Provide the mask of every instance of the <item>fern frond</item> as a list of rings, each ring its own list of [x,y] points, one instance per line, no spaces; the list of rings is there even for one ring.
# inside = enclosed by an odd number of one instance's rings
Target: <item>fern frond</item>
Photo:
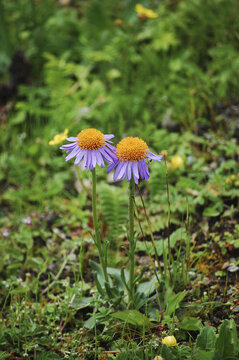
[[[101,188],[101,193],[100,197],[101,203],[101,208],[105,221],[109,228],[108,235],[110,241],[117,241],[117,239],[125,233],[125,226],[128,212],[127,205],[127,197],[125,193],[124,189],[111,186],[105,186]]]

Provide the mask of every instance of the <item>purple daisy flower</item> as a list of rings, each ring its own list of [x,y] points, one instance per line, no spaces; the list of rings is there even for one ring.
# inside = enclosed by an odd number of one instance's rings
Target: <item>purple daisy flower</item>
[[[156,161],[161,161],[163,157],[162,155],[156,155],[149,151],[147,144],[141,139],[137,137],[127,137],[119,142],[116,148],[116,152],[117,160],[110,164],[108,168],[107,173],[108,173],[115,169],[114,180],[122,180],[126,177],[127,182],[129,182],[133,174],[134,181],[137,185],[139,180],[139,176],[143,180],[147,181],[150,176],[146,159],[150,159]]]
[[[72,144],[62,145],[60,149],[66,150],[68,154],[65,159],[67,161],[75,157],[75,161],[74,164],[76,165],[82,162],[82,168],[91,171],[95,168],[97,164],[103,168],[105,167],[105,162],[111,163],[117,160],[115,153],[115,148],[109,143],[113,143],[109,140],[115,136],[113,135],[105,135],[98,130],[93,128],[89,128],[81,131],[76,137],[70,137],[66,139]]]

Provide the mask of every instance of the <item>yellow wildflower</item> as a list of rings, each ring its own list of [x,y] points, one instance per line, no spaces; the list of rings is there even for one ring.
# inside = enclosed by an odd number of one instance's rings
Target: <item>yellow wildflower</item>
[[[173,157],[172,157],[170,165],[170,167],[173,171],[174,170],[178,168],[180,168],[184,166],[184,162],[182,158],[183,157],[181,157],[177,155]]]
[[[177,342],[175,337],[173,336],[166,336],[166,337],[162,339],[162,343],[168,346],[173,346],[177,345]]]
[[[142,19],[147,19],[145,18],[153,19],[158,17],[158,13],[157,15],[153,10],[149,9],[148,9],[144,7],[140,4],[137,4],[135,8],[135,9],[137,13],[139,18]]]
[[[64,132],[59,134],[55,135],[53,140],[49,141],[49,145],[56,145],[60,143],[66,139],[68,135],[68,129],[65,129]]]
[[[156,360],[164,360],[161,356],[157,356],[153,359]]]

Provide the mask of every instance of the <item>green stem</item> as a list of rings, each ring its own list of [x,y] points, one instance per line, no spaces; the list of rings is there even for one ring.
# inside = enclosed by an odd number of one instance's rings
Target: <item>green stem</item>
[[[134,277],[135,257],[135,251],[134,230],[134,202],[135,186],[133,177],[132,177],[129,184],[129,274],[130,304],[131,308],[134,304]]]
[[[148,225],[150,233],[152,243],[154,250],[157,263],[157,266],[159,269],[162,276],[162,270],[161,268],[158,254],[154,239],[154,237],[151,225],[150,220],[147,213],[145,205],[141,191],[139,186],[137,184],[137,189],[139,193],[143,207],[145,215]]]
[[[95,234],[95,242],[99,252],[99,256],[100,260],[102,266],[105,279],[106,282],[108,282],[108,277],[107,270],[106,271],[107,264],[105,262],[105,258],[103,252],[103,250],[101,244],[100,234],[98,221],[96,203],[96,176],[95,167],[92,172],[92,201],[93,215],[93,219]]]
[[[167,162],[166,157],[164,157],[165,168],[166,184],[167,195],[168,207],[168,270],[170,282],[172,281],[171,277],[170,266],[171,253],[170,240],[170,216],[171,212],[170,207],[169,190],[168,181]]]

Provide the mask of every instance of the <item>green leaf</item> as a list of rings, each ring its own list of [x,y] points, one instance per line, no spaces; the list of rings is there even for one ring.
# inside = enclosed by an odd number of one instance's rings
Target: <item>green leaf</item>
[[[69,305],[73,308],[78,310],[88,307],[92,304],[92,298],[90,297],[84,297],[77,295],[76,296],[73,301],[73,302]]]
[[[206,217],[215,217],[220,215],[220,211],[214,207],[207,207],[203,212],[203,216]]]
[[[230,360],[235,358],[238,341],[237,333],[235,323],[233,320],[224,320],[221,326],[220,325],[219,335],[216,342],[215,346],[216,352],[215,350],[215,354],[219,354],[221,355],[223,360],[226,359]]]
[[[207,326],[203,328],[197,338],[196,343],[196,348],[198,348],[202,350],[208,351],[214,348],[216,340],[215,328],[214,330],[214,328],[210,326]]]
[[[179,323],[180,328],[189,331],[197,331],[201,330],[203,326],[202,325],[201,320],[198,319],[193,317],[184,317],[180,324]]]
[[[176,357],[172,354],[171,349],[170,349],[164,344],[162,345],[161,354],[164,360],[176,360]]]
[[[213,350],[209,351],[198,349],[197,349],[193,355],[193,360],[213,360],[214,356],[214,352]]]
[[[187,290],[186,292],[181,292],[169,298],[168,301],[167,307],[165,313],[165,315],[170,315],[175,312],[175,311],[179,306],[180,303],[184,298],[187,294]]]
[[[125,311],[117,312],[110,315],[115,318],[116,318],[136,326],[142,326],[149,325],[149,321],[148,318],[137,310],[123,310]]]
[[[9,356],[10,358],[10,354],[9,354],[5,352],[0,351],[0,360],[3,360],[8,358]]]
[[[137,292],[145,294],[146,298],[147,297],[153,293],[158,286],[158,284],[156,276],[154,276],[150,281],[144,282],[138,285],[137,290]],[[160,278],[160,275],[159,276]]]
[[[104,276],[103,271],[100,265],[95,262],[92,260],[90,260],[89,263],[93,270],[96,272],[98,280],[99,280],[101,286],[104,287]]]
[[[85,328],[90,329],[90,330],[94,328],[96,323],[96,315],[91,316],[86,322],[85,320],[84,326]]]

